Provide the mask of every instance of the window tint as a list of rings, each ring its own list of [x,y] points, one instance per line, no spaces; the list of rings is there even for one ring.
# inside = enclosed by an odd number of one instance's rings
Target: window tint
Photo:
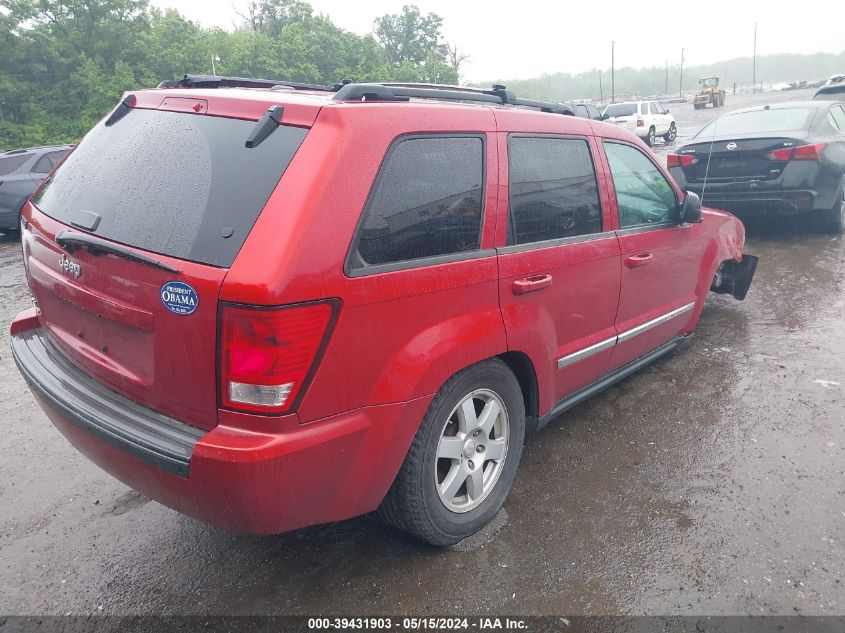
[[[30,154],[24,154],[22,155],[16,155],[4,158],[0,158],[0,176],[11,174],[30,159],[32,155]]]
[[[674,222],[677,216],[677,203],[674,191],[667,180],[647,156],[634,147],[606,141],[604,145],[610,167],[616,194],[621,229],[627,228]]]
[[[45,214],[69,224],[82,209],[99,215],[101,220],[95,232],[98,236],[149,251],[198,262],[225,267],[230,266],[308,130],[281,125],[254,149],[245,148],[245,141],[257,124],[253,121],[135,108],[109,128],[102,123],[93,128],[38,192],[33,201]]]
[[[512,137],[509,143],[510,202],[508,236],[508,244],[522,244],[602,232],[601,213],[596,177],[587,142],[580,139]]]
[[[633,103],[625,103],[621,104],[612,104],[606,107],[603,113],[609,117],[614,117],[631,116],[637,113],[637,104]]]
[[[654,102],[650,102],[649,105],[650,110],[651,114],[659,114],[658,108]]]
[[[576,112],[579,117],[589,118],[588,108],[584,105],[578,104],[575,107]]]
[[[45,154],[40,157],[31,170],[31,172],[42,174],[47,174],[51,172],[54,165],[54,161],[50,159],[50,154]]]
[[[62,150],[60,151],[55,151],[44,154],[35,164],[31,170],[31,172],[45,175],[51,172],[57,163],[59,163],[69,150]]]
[[[480,245],[484,156],[484,146],[481,137],[429,137],[403,139],[393,145],[381,169],[365,210],[350,265],[354,268],[477,250]]]
[[[601,118],[601,114],[595,106],[589,105],[587,107],[590,118],[595,119],[599,119]]]

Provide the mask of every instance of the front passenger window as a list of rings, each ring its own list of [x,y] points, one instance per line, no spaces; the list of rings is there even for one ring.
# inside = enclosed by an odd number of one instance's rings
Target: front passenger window
[[[677,222],[677,202],[674,191],[668,181],[649,158],[638,149],[618,143],[605,142],[604,146],[610,167],[616,195],[621,229]]]

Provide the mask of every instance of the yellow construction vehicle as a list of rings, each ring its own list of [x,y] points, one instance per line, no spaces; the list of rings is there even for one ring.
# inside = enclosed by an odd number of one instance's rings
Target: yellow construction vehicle
[[[719,87],[719,81],[718,77],[704,78],[699,80],[700,87],[698,93],[694,96],[694,100],[693,104],[695,109],[700,109],[706,107],[709,103],[715,108],[724,105],[725,101],[725,90]]]

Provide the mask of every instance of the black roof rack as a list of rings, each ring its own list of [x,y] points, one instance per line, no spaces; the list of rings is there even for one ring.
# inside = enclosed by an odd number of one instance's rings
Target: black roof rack
[[[207,75],[196,75],[186,74],[182,79],[162,81],[157,88],[178,88],[182,87],[197,88],[225,88],[229,87],[282,89],[307,90],[330,92],[335,92],[338,87],[327,86],[271,79],[261,79]]]
[[[456,86],[428,84],[384,83],[346,83],[339,88],[334,98],[340,101],[407,101],[412,98],[448,100],[516,106],[539,109],[544,112],[567,115],[575,115],[573,108],[567,104],[519,98],[514,92],[501,85],[494,85],[491,90]]]
[[[260,88],[282,90],[309,90],[334,93],[334,99],[340,101],[407,101],[412,98],[445,100],[506,105],[538,109],[544,112],[575,116],[574,108],[568,104],[518,98],[514,92],[501,85],[493,85],[491,90],[449,85],[408,83],[356,83],[346,80],[332,87],[281,80],[186,74],[182,79],[164,81],[159,84],[159,88],[191,87],[196,88],[220,88],[229,87]]]

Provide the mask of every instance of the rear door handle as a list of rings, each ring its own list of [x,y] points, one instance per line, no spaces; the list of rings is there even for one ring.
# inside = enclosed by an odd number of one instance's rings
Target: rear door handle
[[[549,274],[539,274],[520,279],[514,281],[512,287],[514,295],[520,295],[545,289],[552,286],[552,276]]]
[[[653,259],[652,253],[639,253],[641,254],[634,255],[627,257],[624,261],[625,265],[629,268],[634,268],[644,266],[650,263]]]

